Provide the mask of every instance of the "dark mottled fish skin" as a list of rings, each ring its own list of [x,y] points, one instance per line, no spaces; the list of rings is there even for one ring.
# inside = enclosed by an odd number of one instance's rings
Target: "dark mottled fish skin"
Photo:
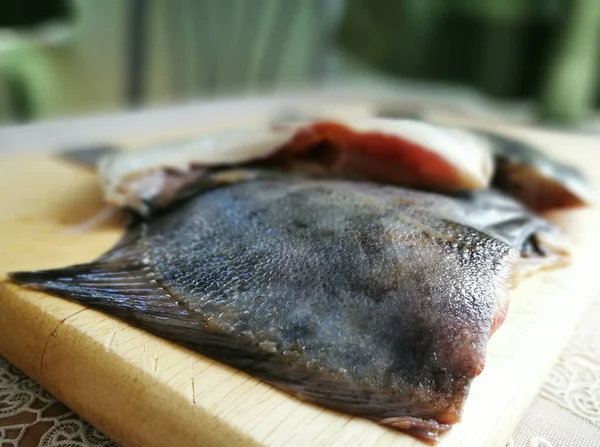
[[[495,175],[492,181],[493,186],[515,197],[536,212],[543,212],[557,209],[578,207],[592,204],[594,200],[594,194],[591,186],[581,171],[573,166],[562,162],[544,153],[530,144],[512,137],[489,131],[477,130],[473,132],[488,139],[492,144],[495,155],[496,165]]]
[[[359,182],[270,179],[229,185],[204,193],[175,209],[132,227],[118,245],[95,262],[48,271],[11,273],[12,281],[93,307],[162,337],[243,370],[299,398],[332,409],[365,417],[433,443],[459,419],[471,382],[484,368],[486,343],[506,310],[509,277],[519,254],[509,244],[465,223],[473,218],[472,199],[450,197],[404,189]]]

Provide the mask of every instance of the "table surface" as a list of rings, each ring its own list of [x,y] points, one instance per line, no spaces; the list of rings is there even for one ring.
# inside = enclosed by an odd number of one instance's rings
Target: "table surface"
[[[596,322],[600,320],[600,299],[595,299],[547,379],[544,385],[515,432],[510,444],[517,446],[557,447],[562,445],[577,446],[595,446],[600,438],[600,355],[600,331]],[[7,445],[29,446],[34,445],[54,445],[59,441],[67,439],[77,446],[113,446],[112,442],[64,406],[5,360],[0,358],[0,440]],[[33,141],[35,129],[22,128],[21,132]],[[64,133],[74,124],[65,124]]]

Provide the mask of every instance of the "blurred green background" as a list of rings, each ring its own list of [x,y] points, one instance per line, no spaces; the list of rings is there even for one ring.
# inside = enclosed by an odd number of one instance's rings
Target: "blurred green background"
[[[179,0],[0,0],[0,123],[21,122],[158,105],[224,95],[237,95],[284,90],[298,86],[320,85],[348,77],[397,79],[466,86],[491,97],[509,101],[531,101],[537,120],[548,123],[577,124],[592,115],[600,105],[598,58],[600,50],[600,0]]]

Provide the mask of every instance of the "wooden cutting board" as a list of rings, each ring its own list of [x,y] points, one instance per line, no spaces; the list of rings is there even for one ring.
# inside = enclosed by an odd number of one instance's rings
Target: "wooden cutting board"
[[[80,224],[98,213],[103,206],[93,171],[48,156],[0,157],[0,353],[82,416],[123,446],[234,446],[238,445],[301,446],[339,445],[344,446],[396,445],[403,447],[424,445],[414,439],[371,422],[304,404],[240,372],[162,340],[95,311],[40,293],[26,290],[2,280],[7,271],[50,268],[88,261],[107,250],[122,234],[118,216],[92,229],[80,229]],[[594,208],[551,216],[570,234],[576,255],[571,267],[544,273],[525,281],[513,293],[507,320],[489,342],[486,369],[474,382],[462,419],[443,440],[441,446],[504,446],[538,389],[598,287],[599,278],[592,268],[600,242],[597,232],[600,214]],[[545,133],[522,128],[509,130],[582,167],[600,191],[600,139]]]

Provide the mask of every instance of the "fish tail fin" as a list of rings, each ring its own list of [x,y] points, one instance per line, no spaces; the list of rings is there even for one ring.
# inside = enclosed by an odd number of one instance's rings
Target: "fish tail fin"
[[[182,345],[189,347],[200,320],[198,315],[171,295],[152,272],[151,267],[143,263],[139,257],[134,258],[122,248],[91,263],[80,264],[62,268],[29,272],[25,271],[8,273],[9,279],[17,284],[69,300],[112,316],[153,334]]]
[[[136,245],[140,237],[140,226],[132,226],[128,232],[107,252],[92,262],[73,265],[59,268],[34,271],[20,271],[8,273],[8,278],[13,282],[19,285],[41,291],[92,307],[109,306],[112,301],[120,307],[126,307],[130,301],[137,301],[146,300],[151,297],[168,294],[153,280],[153,276],[149,267],[143,260],[143,256]]]
[[[12,272],[8,274],[9,279],[19,285],[48,293],[57,296],[122,317],[142,307],[162,308],[173,301],[168,293],[154,280],[148,267],[138,260],[105,258],[91,263],[80,264],[62,268],[36,271],[26,271]]]
[[[239,347],[240,342],[233,337],[214,329],[208,332],[203,331],[204,322],[201,315],[170,294],[169,290],[143,261],[124,258],[118,255],[118,251],[126,253],[121,247],[117,252],[109,253],[95,262],[75,265],[63,268],[35,271],[22,271],[9,273],[9,279],[19,285],[37,290],[75,302],[110,315],[157,336],[243,369],[251,368],[260,359],[264,356],[264,352],[252,345]]]

